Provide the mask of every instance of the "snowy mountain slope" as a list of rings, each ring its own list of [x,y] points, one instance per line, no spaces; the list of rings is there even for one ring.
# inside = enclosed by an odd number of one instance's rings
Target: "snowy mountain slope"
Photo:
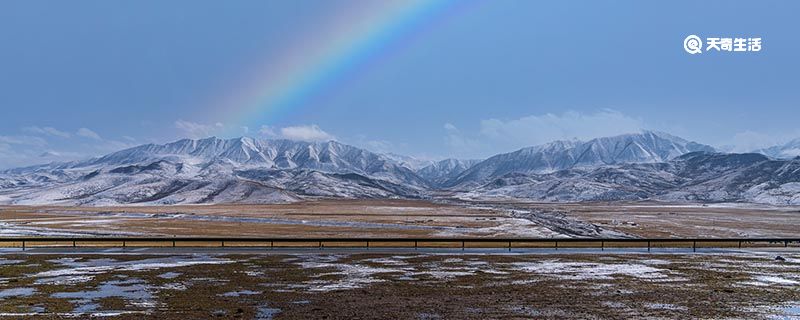
[[[474,198],[522,198],[540,201],[591,201],[652,199],[687,202],[747,202],[792,205],[800,205],[800,158],[791,160],[772,160],[760,154],[725,154],[701,152],[687,154],[665,163],[647,164],[627,164],[603,166],[589,169],[569,169],[543,174],[512,173],[500,177],[472,190],[460,193],[459,197]]]
[[[120,151],[79,165],[117,165],[139,163],[150,161],[166,160],[185,163],[209,171],[208,166],[219,166],[232,165],[238,167],[258,167],[276,170],[305,169],[341,173],[357,173],[392,180],[396,183],[404,183],[416,186],[425,186],[426,182],[415,175],[410,169],[399,166],[381,155],[334,141],[320,142],[307,142],[287,140],[270,140],[245,137],[234,139],[221,139],[213,137],[199,140],[185,139],[162,145],[149,144]]]
[[[658,132],[645,131],[637,134],[628,134],[611,137],[597,138],[586,142],[576,141],[558,141],[539,146],[521,149],[514,152],[494,156],[473,166],[455,178],[448,181],[443,185],[460,189],[467,189],[484,183],[488,180],[500,177],[509,173],[545,173],[574,168],[588,168],[606,165],[629,163],[655,163],[664,162],[689,152],[698,151],[715,151],[712,147],[685,140],[681,138]]]
[[[422,168],[430,165],[436,162],[432,160],[418,159],[414,157],[392,153],[382,153],[381,155],[392,161],[396,164],[409,169],[413,171],[417,171]]]
[[[800,158],[789,160],[773,160],[759,154],[714,154],[692,153],[675,160],[675,173],[691,179],[689,182],[682,185],[677,189],[668,191],[658,196],[658,199],[707,202],[735,201],[790,205],[800,204]]]
[[[785,144],[762,149],[754,151],[754,152],[763,154],[774,158],[785,159],[789,159],[800,156],[800,138],[791,141]]]
[[[440,187],[446,182],[455,178],[462,173],[482,160],[471,160],[449,159],[444,160],[438,161],[422,168],[416,171],[418,175],[429,182],[436,187]]]
[[[749,202],[800,205],[800,159],[777,159],[758,154],[730,154],[706,152],[681,152],[709,147],[661,133],[645,132],[586,141],[559,141],[495,156],[484,161],[448,159],[434,163],[414,171],[383,155],[336,142],[302,142],[286,140],[264,140],[251,138],[183,140],[160,145],[148,144],[83,161],[50,164],[0,171],[0,204],[118,205],[127,204],[228,203],[267,203],[295,201],[311,197],[357,198],[428,198],[434,195],[453,195],[464,198],[512,198],[551,201],[639,200],[644,199],[693,202]]]
[[[409,169],[395,164],[383,156],[361,149],[333,141],[323,142],[302,142],[286,140],[263,140],[248,138],[226,139],[208,138],[199,140],[185,139],[163,145],[149,144],[127,149],[87,161],[55,164],[10,170],[0,173],[0,196],[6,203],[25,204],[74,204],[97,205],[134,203],[167,204],[177,203],[260,202],[292,201],[304,196],[320,196],[366,198],[375,197],[417,197],[429,184]]]

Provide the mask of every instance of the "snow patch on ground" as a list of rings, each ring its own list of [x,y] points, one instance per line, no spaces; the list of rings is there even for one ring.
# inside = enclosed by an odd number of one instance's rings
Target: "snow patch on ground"
[[[338,276],[337,279],[328,280],[328,279],[311,280],[304,283],[305,289],[309,291],[317,291],[324,292],[338,290],[359,288],[371,283],[380,282],[385,280],[375,278],[375,275],[391,273],[404,273],[403,269],[379,267],[373,267],[358,263],[338,263],[340,256],[335,255],[321,256],[314,256],[306,255],[300,257],[302,261],[294,263],[305,269],[333,269],[337,271],[325,272],[314,275],[315,278],[327,278],[331,276]]]
[[[22,263],[24,261],[20,260],[12,260],[0,258],[0,266],[5,265],[9,265]]]
[[[800,282],[780,277],[774,276],[761,275],[757,275],[753,277],[753,281],[743,283],[749,285],[761,286],[774,285],[782,285],[793,286],[800,285]]]
[[[640,279],[657,280],[667,280],[671,273],[667,270],[657,268],[643,264],[612,264],[581,262],[564,262],[556,260],[548,260],[550,261],[530,262],[519,262],[509,264],[514,269],[526,272],[547,275],[561,279],[572,280],[605,279],[612,279],[616,276],[627,276]]]
[[[645,307],[649,309],[664,310],[673,310],[684,311],[688,310],[688,308],[684,306],[674,305],[675,304],[655,303],[647,303],[646,302]]]
[[[8,289],[0,290],[0,299],[11,297],[29,296],[34,294],[36,292],[35,288],[24,287],[20,287],[18,288],[12,288]]]
[[[230,260],[204,256],[172,256],[174,257],[148,259],[128,261],[119,261],[112,259],[105,258],[101,259],[79,260],[75,258],[63,258],[49,261],[51,262],[65,266],[67,267],[40,272],[30,276],[37,278],[43,283],[47,283],[63,281],[85,281],[90,279],[94,275],[118,271],[142,271],[166,268],[170,268],[199,265],[232,263]]]

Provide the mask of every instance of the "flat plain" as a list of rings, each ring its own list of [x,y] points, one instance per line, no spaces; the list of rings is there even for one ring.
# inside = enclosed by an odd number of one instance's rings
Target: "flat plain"
[[[129,243],[127,248],[105,248],[119,243],[98,242],[94,248],[51,248],[46,244],[22,250],[12,243],[0,250],[0,318],[31,318],[96,317],[128,319],[147,317],[166,319],[205,318],[268,319],[326,318],[331,319],[373,318],[458,319],[514,318],[649,319],[697,318],[752,319],[790,319],[800,317],[800,256],[797,245],[697,250],[654,248],[653,253],[641,248],[528,249],[496,250],[440,248],[416,251],[388,249],[286,248],[272,251],[253,248],[147,248],[153,244]],[[800,211],[794,207],[774,207],[731,204],[701,205],[653,203],[549,203],[382,200],[321,200],[275,205],[201,205],[108,207],[0,206],[0,235],[4,237],[26,236],[103,237],[107,236],[320,237],[469,237],[552,238],[598,237],[653,238],[800,237]]]
[[[799,237],[800,233],[800,207],[784,207],[725,205],[696,205],[649,203],[591,203],[557,204],[513,202],[440,202],[401,200],[320,200],[285,204],[263,205],[196,205],[162,206],[98,207],[8,206],[0,207],[1,236],[42,235],[132,235],[155,236],[230,236],[253,237],[518,237],[539,238],[562,237],[648,237],[652,238],[691,237]]]

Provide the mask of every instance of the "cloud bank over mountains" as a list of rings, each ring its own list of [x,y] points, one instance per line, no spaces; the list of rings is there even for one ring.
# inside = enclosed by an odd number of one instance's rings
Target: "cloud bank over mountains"
[[[251,136],[260,138],[315,142],[334,140],[378,152],[408,155],[429,161],[451,158],[469,159],[484,158],[497,154],[556,141],[589,140],[594,138],[648,130],[667,131],[641,118],[628,115],[613,109],[600,109],[591,113],[573,111],[529,115],[511,119],[489,118],[472,123],[443,123],[438,136],[434,134],[429,138],[437,148],[430,150],[422,150],[412,142],[407,141],[398,143],[380,136],[361,134],[339,135],[315,123],[280,126],[274,125],[263,125],[255,129],[246,126],[225,124],[220,122],[199,122],[182,119],[175,120],[163,130],[159,130],[157,124],[150,123],[141,131],[150,133],[146,136],[133,134],[116,137],[109,137],[91,128],[83,127],[68,129],[46,125],[33,125],[21,127],[15,132],[0,135],[0,168],[7,168],[58,161],[69,161],[89,158],[144,143],[160,143],[182,138],[200,139],[212,136],[225,137]],[[775,150],[799,137],[800,131],[777,135],[754,130],[746,130],[735,134],[729,139],[718,141],[707,141],[693,137],[697,141],[708,143],[719,150],[733,152],[747,152],[763,150]],[[416,130],[413,123],[406,130]],[[403,133],[391,132],[396,137]],[[781,151],[787,155],[793,151]]]
[[[610,136],[633,132],[637,132],[648,128],[641,119],[634,118],[617,111],[609,109],[604,109],[597,112],[589,114],[573,111],[568,111],[561,114],[550,113],[539,115],[531,115],[509,120],[491,119],[480,120],[477,132],[469,133],[458,128],[453,124],[447,122],[444,126],[446,135],[445,142],[451,152],[462,157],[483,157],[493,154],[546,143],[558,140],[587,140],[599,137]]]

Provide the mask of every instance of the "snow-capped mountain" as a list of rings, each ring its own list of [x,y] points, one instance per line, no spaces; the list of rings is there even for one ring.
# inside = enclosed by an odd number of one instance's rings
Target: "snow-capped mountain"
[[[785,144],[762,149],[754,151],[774,158],[783,159],[789,159],[800,156],[800,138],[791,141]]]
[[[416,171],[419,176],[428,181],[434,186],[441,187],[444,183],[457,177],[462,173],[481,161],[482,160],[471,160],[449,159],[438,161],[422,168]]]
[[[307,142],[287,140],[270,140],[245,137],[234,139],[222,139],[213,137],[199,140],[185,139],[163,145],[149,144],[116,152],[97,159],[82,163],[80,165],[120,165],[162,160],[180,162],[191,164],[217,165],[232,164],[237,168],[256,167],[277,170],[306,169],[339,173],[354,173],[384,177],[412,185],[424,185],[425,183],[416,177],[412,171],[398,166],[388,159],[372,152],[334,141],[320,142]]]
[[[323,142],[304,142],[285,140],[264,140],[244,137],[235,139],[208,138],[199,140],[185,139],[163,145],[153,144],[143,145],[85,161],[38,166],[4,171],[0,175],[0,201],[21,204],[48,203],[81,204],[159,203],[256,202],[291,201],[301,196],[359,197],[414,197],[427,188],[429,184],[409,169],[397,165],[383,156],[358,148],[333,141]]]
[[[210,138],[197,140],[185,139],[165,144],[147,144],[88,160],[58,163],[0,171],[0,204],[116,205],[131,204],[224,203],[268,203],[294,201],[311,197],[362,198],[426,198],[442,196],[478,199],[495,198],[511,198],[541,201],[654,200],[700,202],[749,202],[800,205],[800,158],[778,159],[755,153],[745,154],[713,153],[713,148],[661,133],[644,132],[585,141],[560,141],[494,156],[484,161],[448,159],[436,162],[415,171],[387,156],[337,142],[309,142],[244,138],[228,139]]]
[[[394,162],[394,163],[407,168],[413,171],[417,171],[422,168],[434,163],[434,160],[419,159],[414,157],[392,153],[382,153],[381,155]]]
[[[514,152],[493,156],[484,161],[473,166],[456,177],[443,184],[458,189],[470,188],[484,183],[488,180],[503,176],[510,173],[535,173],[542,174],[561,170],[579,168],[588,168],[606,165],[630,163],[655,163],[664,162],[687,153],[697,151],[715,151],[712,147],[685,140],[665,133],[646,131],[640,133],[598,138],[584,142],[580,141],[557,141],[543,145],[521,149]]]
[[[521,198],[539,201],[581,201],[636,200],[650,199],[685,202],[747,202],[792,205],[800,205],[800,158],[789,160],[774,160],[759,154],[728,154],[701,152],[695,152],[684,155],[665,163],[648,163],[611,165],[592,168],[569,169],[543,174],[510,173],[497,178],[486,184],[469,191],[460,193],[459,197],[474,198]]]

